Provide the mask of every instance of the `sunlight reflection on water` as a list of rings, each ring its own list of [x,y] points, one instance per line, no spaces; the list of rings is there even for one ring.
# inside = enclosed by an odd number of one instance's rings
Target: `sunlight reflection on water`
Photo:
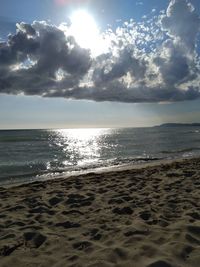
[[[106,136],[110,134],[112,130],[110,129],[100,129],[97,128],[93,129],[70,129],[56,130],[57,137],[56,139],[57,145],[61,147],[63,151],[63,152],[68,154],[70,159],[68,163],[68,161],[62,162],[67,165],[74,160],[77,159],[77,164],[80,166],[94,163],[98,161],[101,155],[101,149],[103,148],[104,144],[104,140]]]
[[[53,177],[62,173],[70,173],[78,171],[92,170],[103,167],[117,166],[125,164],[132,164],[165,158],[169,159],[179,157],[183,158],[187,157],[200,155],[200,142],[199,127],[173,127],[169,128],[155,127],[150,128],[88,129],[46,130],[34,130],[0,131],[0,183],[13,183],[13,181],[26,181],[37,178],[46,179],[46,177]]]

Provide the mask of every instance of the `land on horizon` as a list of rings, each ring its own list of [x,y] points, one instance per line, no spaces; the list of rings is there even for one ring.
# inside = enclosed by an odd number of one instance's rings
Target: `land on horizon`
[[[145,128],[162,127],[200,127],[200,123],[192,122],[191,123],[177,122],[169,123],[169,122],[167,123],[163,123],[159,125],[145,126],[130,126],[122,127],[124,126],[108,127],[97,127],[93,126],[87,127],[83,127],[65,128],[30,128],[24,129],[26,128],[20,128],[0,129],[0,131],[7,131],[11,130],[15,131],[20,130],[24,131],[29,130],[54,130],[61,129],[65,130],[70,129],[75,129],[79,130],[84,129],[109,129],[107,128],[114,129],[118,129],[123,128],[121,129],[132,128]]]

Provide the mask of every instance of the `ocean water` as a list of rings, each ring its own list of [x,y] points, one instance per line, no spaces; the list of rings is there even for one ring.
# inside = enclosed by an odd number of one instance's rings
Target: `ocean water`
[[[20,183],[56,177],[63,173],[68,174],[78,171],[93,170],[97,168],[128,164],[133,164],[161,159],[168,159],[186,157],[190,157],[200,155],[200,127],[154,127],[150,128],[98,129],[77,129],[55,130],[6,130],[0,131],[0,185]]]

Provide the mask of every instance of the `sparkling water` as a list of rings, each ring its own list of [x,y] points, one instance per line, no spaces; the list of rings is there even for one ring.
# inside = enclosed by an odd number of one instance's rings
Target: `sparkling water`
[[[200,127],[153,127],[151,128],[130,128],[108,129],[80,129],[36,130],[12,130],[0,131],[0,184],[34,181],[43,178],[54,177],[62,173],[70,173],[75,171],[92,170],[102,167],[107,167],[117,165],[132,164],[155,160],[195,156],[200,154]]]

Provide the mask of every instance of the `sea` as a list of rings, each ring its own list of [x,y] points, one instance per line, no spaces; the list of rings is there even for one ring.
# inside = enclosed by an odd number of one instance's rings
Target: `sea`
[[[169,159],[184,158],[200,156],[200,127],[194,126],[180,127],[160,127],[138,128],[115,128],[75,129],[32,130],[0,130],[0,185],[12,185],[62,177],[68,175],[86,172],[92,172],[98,169],[119,166],[139,164],[146,162],[151,162],[163,159]]]

